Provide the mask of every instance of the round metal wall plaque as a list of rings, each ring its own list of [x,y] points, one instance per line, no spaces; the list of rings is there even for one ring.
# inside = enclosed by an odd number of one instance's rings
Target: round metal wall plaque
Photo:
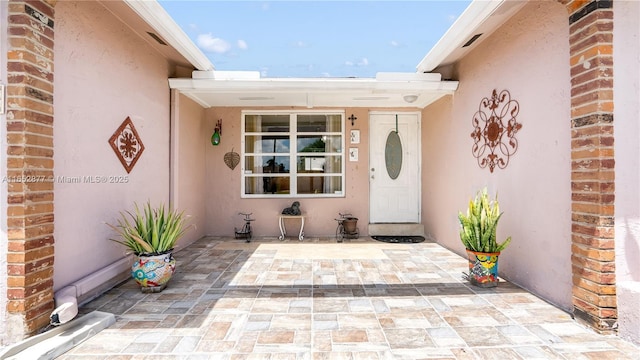
[[[401,170],[402,164],[402,146],[399,135],[396,131],[392,131],[388,136],[386,141],[385,152],[385,161],[387,172],[391,179],[396,179],[399,175]]]

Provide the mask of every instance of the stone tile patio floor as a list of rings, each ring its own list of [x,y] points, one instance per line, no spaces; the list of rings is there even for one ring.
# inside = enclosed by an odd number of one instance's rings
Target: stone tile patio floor
[[[81,314],[96,310],[116,314],[117,322],[63,355],[58,359],[416,359],[427,358],[452,359],[640,359],[640,348],[615,336],[600,335],[577,323],[566,313],[508,282],[501,282],[497,288],[483,289],[471,286],[461,276],[468,266],[465,259],[432,242],[413,244],[389,244],[363,237],[338,243],[333,239],[258,239],[250,243],[230,238],[204,238],[176,253],[177,272],[162,293],[143,294],[131,279],[81,308]]]

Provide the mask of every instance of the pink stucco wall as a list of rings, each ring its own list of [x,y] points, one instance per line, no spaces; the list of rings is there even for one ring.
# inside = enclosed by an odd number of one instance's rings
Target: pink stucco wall
[[[640,69],[637,62],[640,57],[640,30],[637,25],[640,20],[640,4],[636,2],[614,2],[616,22],[614,29],[614,74],[621,75],[616,77],[614,84],[614,100],[616,104],[614,111],[615,127],[616,186],[616,201],[615,205],[616,213],[616,273],[618,282],[629,280],[640,281],[640,232],[640,144],[638,140],[640,136]]]
[[[206,180],[206,204],[208,223],[208,235],[229,236],[234,235],[234,227],[240,227],[243,221],[238,212],[252,212],[255,219],[253,226],[254,236],[279,236],[278,216],[282,210],[296,200],[300,201],[302,210],[306,215],[305,236],[334,236],[337,223],[335,219],[339,212],[349,212],[357,217],[360,234],[366,235],[369,209],[368,204],[369,189],[368,174],[368,109],[359,108],[345,109],[345,119],[353,113],[358,119],[352,128],[350,121],[346,121],[346,134],[353,128],[361,130],[361,141],[359,145],[359,162],[351,162],[346,158],[346,175],[345,198],[323,198],[242,199],[240,187],[240,165],[231,171],[223,161],[224,154],[233,150],[241,155],[241,108],[213,108],[207,110],[208,132],[202,135],[208,139],[213,132],[216,120],[222,119],[223,127],[221,142],[218,146],[207,145],[206,159],[207,169]],[[300,226],[292,221],[287,228],[288,235],[296,233]],[[346,139],[346,147],[351,147]],[[302,112],[308,109],[295,109]]]
[[[530,2],[516,15],[481,43],[461,61],[454,74],[460,85],[454,96],[443,99],[425,109],[422,116],[423,146],[423,222],[428,232],[444,245],[462,255],[465,250],[459,239],[457,213],[466,209],[469,199],[480,189],[486,186],[492,195],[498,193],[501,209],[504,213],[498,229],[499,240],[512,236],[512,243],[500,256],[500,274],[565,309],[571,308],[571,265],[570,112],[570,99],[568,61],[568,27],[566,8],[558,2]],[[517,119],[523,126],[517,137],[519,148],[505,169],[496,168],[492,174],[488,168],[481,169],[472,153],[472,118],[484,97],[489,97],[494,89],[498,91],[508,90],[521,107]]]
[[[640,3],[629,1],[614,1],[615,22],[614,31],[614,98],[615,106],[614,110],[615,160],[616,173],[615,182],[615,241],[617,298],[619,325],[618,330],[621,337],[640,344],[640,165],[640,122],[640,69],[637,62],[640,57],[640,30],[638,26],[640,22]]]
[[[200,238],[206,234],[208,220],[206,216],[205,195],[209,191],[206,187],[206,149],[209,142],[206,136],[208,129],[204,109],[192,100],[174,90],[174,96],[172,100],[172,111],[175,115],[172,121],[172,138],[171,145],[172,149],[171,174],[171,202],[176,209],[183,212],[187,216],[188,222],[192,226],[178,243],[178,249]]]
[[[62,1],[56,4],[55,75],[55,124],[54,129],[55,175],[67,177],[83,176],[124,177],[127,183],[70,183],[55,181],[55,259],[54,286],[56,290],[123,257],[125,249],[107,239],[114,235],[104,222],[114,222],[119,211],[132,208],[134,202],[143,203],[150,199],[153,204],[167,203],[169,192],[169,91],[168,87],[169,65],[163,58],[97,2],[81,1],[68,2]],[[110,137],[126,117],[131,118],[146,149],[129,175],[125,171],[108,143]]]

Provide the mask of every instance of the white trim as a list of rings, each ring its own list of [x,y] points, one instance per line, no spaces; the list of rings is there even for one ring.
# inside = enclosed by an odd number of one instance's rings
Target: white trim
[[[396,81],[388,79],[389,74],[383,74],[378,78],[256,78],[245,77],[217,78],[213,71],[210,78],[177,78],[169,79],[170,89],[176,89],[206,108],[215,106],[256,107],[278,106],[323,107],[345,108],[350,107],[376,107],[397,108],[401,107],[422,108],[444,96],[453,94],[458,87],[458,81],[439,81],[440,74],[420,74],[434,76],[417,76],[413,74],[400,75]],[[417,95],[417,102],[409,103],[403,97],[408,94]]]
[[[240,179],[241,183],[240,198],[266,198],[270,199],[281,198],[334,198],[345,197],[346,175],[346,163],[347,159],[345,134],[346,126],[346,114],[344,110],[245,110],[241,111],[241,159],[240,163],[241,167],[241,174]],[[342,157],[340,174],[335,173],[331,174],[325,174],[324,176],[341,176],[341,189],[340,193],[302,194],[297,194],[297,183],[290,180],[290,194],[282,194],[278,195],[270,194],[246,194],[245,171],[245,117],[248,115],[289,115],[290,128],[294,129],[293,123],[297,115],[304,115],[306,114],[341,115],[341,128],[339,132],[341,137],[341,155]],[[298,155],[297,144],[294,140],[290,145],[289,158],[290,156],[290,168],[296,165],[295,157]],[[294,130],[286,132],[290,138],[297,138],[297,125]],[[288,175],[290,179],[297,179],[297,172],[295,177],[290,173],[282,175]],[[276,135],[281,133],[269,133]],[[338,132],[330,132],[337,134]]]
[[[473,1],[458,18],[454,23],[420,62],[417,66],[417,72],[428,72],[433,70],[442,63],[442,61],[465,41],[475,32],[477,27],[481,24],[497,9],[501,6],[504,0],[496,0],[488,1]]]
[[[439,67],[453,63],[460,59],[469,51],[473,48],[473,45],[462,49],[462,47],[470,38],[476,34],[483,34],[474,44],[481,42],[491,34],[494,30],[500,26],[527,3],[527,1],[521,0],[473,0],[470,4],[454,23],[419,63],[416,68],[418,73],[430,72]]]
[[[174,48],[181,54],[198,70],[214,70],[214,66],[211,62],[190,39],[158,2],[154,0],[141,1],[139,0],[122,0],[133,10],[163,38],[168,44]]]
[[[173,78],[169,80],[170,88],[181,90],[240,91],[258,90],[267,91],[318,91],[333,92],[361,90],[366,91],[375,91],[382,93],[402,91],[406,92],[415,91],[437,91],[454,92],[458,86],[458,81],[406,80],[402,81],[380,80],[369,78],[350,79],[344,78],[276,78],[246,79],[207,79]]]

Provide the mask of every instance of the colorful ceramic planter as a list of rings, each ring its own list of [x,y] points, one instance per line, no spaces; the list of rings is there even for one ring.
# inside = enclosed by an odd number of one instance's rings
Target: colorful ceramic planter
[[[472,250],[466,250],[468,255],[469,263],[469,273],[468,280],[474,285],[481,287],[494,287],[498,285],[498,257],[501,252],[493,253],[487,253],[471,251]]]
[[[132,268],[132,276],[136,282],[140,285],[142,292],[149,293],[159,292],[163,290],[175,271],[176,262],[172,255],[172,252],[168,252],[163,254],[150,256],[142,255],[136,256]]]

